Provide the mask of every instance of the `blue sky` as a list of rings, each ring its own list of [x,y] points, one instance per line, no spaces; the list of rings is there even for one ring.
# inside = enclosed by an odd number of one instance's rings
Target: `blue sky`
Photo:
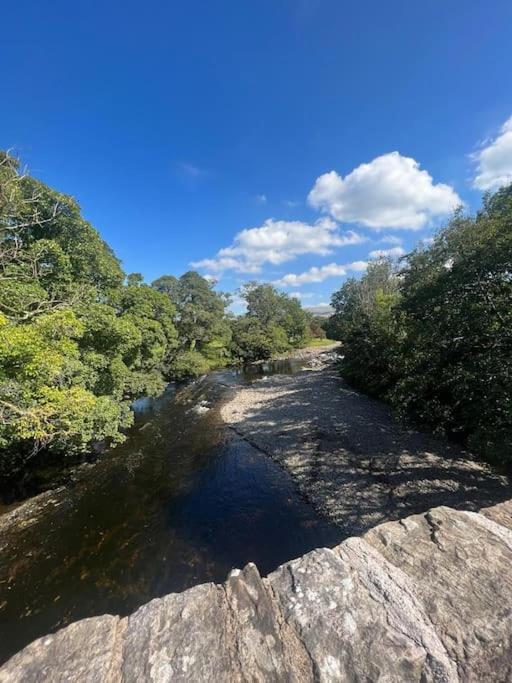
[[[512,178],[512,5],[509,1],[435,0],[427,2],[312,0],[232,0],[173,2],[39,2],[25,0],[2,7],[0,147],[16,149],[35,176],[78,199],[85,214],[122,259],[126,271],[141,271],[149,281],[164,273],[181,274],[196,262],[202,273],[217,276],[220,289],[232,291],[248,278],[277,282],[287,291],[302,296],[305,305],[323,303],[348,275],[360,273],[371,255],[392,248],[397,255],[429,235],[459,201],[474,209],[484,190]]]

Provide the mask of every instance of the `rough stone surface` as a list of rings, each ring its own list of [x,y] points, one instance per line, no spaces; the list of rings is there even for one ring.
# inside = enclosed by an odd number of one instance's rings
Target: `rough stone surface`
[[[307,649],[313,664],[314,680],[324,681],[375,680],[454,680],[455,671],[439,639],[407,583],[407,579],[375,553],[361,539],[351,539],[334,551],[325,549],[317,550],[296,561],[282,567],[269,578],[277,594],[286,620],[293,625]]]
[[[353,390],[341,379],[329,353],[314,357],[314,367],[294,375],[276,375],[237,389],[221,409],[222,418],[239,436],[276,461],[290,473],[301,491],[321,513],[326,515],[349,535],[360,534],[379,523],[417,513],[439,505],[475,511],[511,498],[510,481],[474,459],[461,448],[420,432],[403,428],[393,419],[387,406]]]
[[[456,663],[460,680],[512,680],[512,575],[511,570],[512,532],[483,515],[441,507],[396,523],[384,524],[366,534],[365,539],[384,557],[409,577],[417,597],[437,632],[451,660]]]
[[[5,683],[35,683],[41,681],[56,683],[79,681],[89,683],[118,681],[121,659],[122,633],[125,627],[124,620],[108,615],[78,621],[52,635],[45,636],[33,642],[12,658],[0,670],[0,682]]]
[[[512,506],[511,501],[507,501],[488,508],[483,508],[480,512],[490,519],[512,530]]]
[[[498,520],[509,523],[512,516],[512,500],[479,513],[442,507],[398,521],[381,524],[360,538],[351,537],[333,549],[318,549],[284,565],[264,579],[253,564],[231,573],[224,585],[205,584],[151,601],[127,618],[107,616],[85,619],[29,645],[0,668],[0,683],[86,681],[126,682],[153,681],[235,682],[252,681],[374,681],[396,682],[512,681],[512,531]]]

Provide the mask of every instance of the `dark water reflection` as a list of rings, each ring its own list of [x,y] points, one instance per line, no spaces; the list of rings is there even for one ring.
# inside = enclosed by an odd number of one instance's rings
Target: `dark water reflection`
[[[0,559],[0,660],[4,660],[31,640],[79,618],[105,613],[127,614],[149,599],[205,581],[223,581],[230,569],[254,560],[263,574],[317,546],[336,544],[341,538],[341,531],[318,516],[308,503],[299,496],[289,475],[228,430],[218,418],[218,404],[231,388],[274,372],[293,372],[301,366],[299,362],[282,361],[273,365],[252,367],[248,372],[225,370],[179,390],[170,389],[161,399],[138,402],[136,423],[127,442],[93,464],[78,469],[72,486],[54,494],[55,505],[31,522],[20,524],[3,538]]]

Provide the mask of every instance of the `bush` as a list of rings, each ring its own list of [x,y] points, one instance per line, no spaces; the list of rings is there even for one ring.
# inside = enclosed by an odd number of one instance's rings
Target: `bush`
[[[349,280],[333,297],[334,314],[327,329],[343,342],[342,374],[357,387],[389,400],[400,416],[432,427],[435,431],[459,438],[491,460],[511,461],[512,455],[512,185],[485,197],[482,208],[474,217],[457,212],[428,248],[420,247],[407,256],[407,260],[399,271],[387,262],[372,263],[361,281]]]
[[[258,360],[264,360],[293,348],[299,348],[305,344],[309,337],[309,317],[303,309],[297,299],[278,292],[271,284],[260,284],[252,281],[244,286],[241,293],[247,304],[247,314],[233,321],[232,328],[232,352],[235,358],[243,362],[252,362]]]
[[[197,377],[206,373],[211,369],[211,367],[207,359],[200,353],[196,351],[182,351],[175,356],[170,365],[170,372],[173,377],[178,380],[183,380],[192,377]]]
[[[213,290],[213,284],[193,271],[178,278],[164,276],[148,287],[137,272],[126,277],[115,255],[99,234],[81,215],[76,201],[19,172],[17,160],[0,151],[0,472],[6,476],[23,467],[27,460],[41,449],[62,456],[89,451],[99,440],[118,444],[131,420],[130,404],[135,397],[160,394],[169,378],[201,375],[212,366],[225,363],[231,328],[225,312],[227,297]],[[204,349],[210,361],[198,352]],[[215,343],[222,339],[222,349]]]

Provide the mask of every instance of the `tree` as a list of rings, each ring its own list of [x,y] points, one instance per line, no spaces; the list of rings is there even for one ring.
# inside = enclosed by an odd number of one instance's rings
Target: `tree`
[[[167,376],[181,379],[187,376],[197,376],[213,368],[226,365],[230,358],[231,329],[226,316],[226,307],[229,302],[229,296],[214,291],[214,283],[202,277],[196,271],[189,271],[178,279],[170,275],[163,275],[152,283],[152,287],[169,298],[176,310],[175,322],[178,332],[179,343],[176,349],[170,353]]]
[[[178,283],[176,304],[177,308],[177,325],[182,346],[192,351],[198,347],[199,349],[216,337],[227,334],[228,327],[225,321],[225,310],[228,300],[225,295],[213,291],[214,283],[202,277],[196,271],[189,271],[180,277]]]
[[[118,260],[96,231],[81,215],[77,202],[20,172],[19,162],[7,154],[0,153],[0,473],[7,474],[20,467],[35,453],[46,449],[65,455],[89,450],[93,442],[107,440],[116,444],[124,438],[123,431],[131,422],[130,402],[136,396],[159,393],[163,389],[169,356],[177,348],[176,309],[168,296],[144,284],[140,274],[129,275],[127,286]]]
[[[0,449],[2,453],[0,460],[0,474],[9,474],[42,448],[65,451],[71,453],[86,450],[93,440],[109,439],[115,443],[123,439],[120,430],[131,423],[131,415],[126,407],[112,396],[96,394],[88,388],[89,369],[81,357],[79,343],[85,327],[71,310],[44,313],[29,324],[19,325],[0,316]]]
[[[281,303],[280,296],[276,289],[270,284],[261,284],[253,281],[245,284],[240,291],[241,297],[245,300],[247,308],[247,315],[256,319],[265,327],[272,323],[276,323],[280,314],[280,305]]]
[[[342,373],[353,385],[374,395],[383,395],[394,382],[395,374],[395,354],[400,333],[395,318],[395,307],[399,299],[399,280],[391,262],[385,259],[369,263],[367,271],[359,281],[353,278],[346,281],[340,289],[332,295],[331,303],[335,311],[329,322],[328,331],[334,338],[343,341],[343,356],[341,360]]]
[[[241,316],[232,321],[232,355],[239,361],[245,363],[250,363],[256,361],[269,359],[276,351],[279,346],[269,329],[265,329],[260,321],[255,316]]]
[[[308,337],[308,319],[307,315],[296,298],[290,297],[286,294],[280,293],[270,284],[260,284],[256,282],[250,282],[242,287],[241,294],[247,305],[247,316],[256,318],[265,329],[274,326],[279,326],[284,330],[289,346],[298,348]]]
[[[324,318],[318,316],[314,316],[310,314],[308,315],[309,325],[309,334],[312,338],[321,339],[325,339],[327,336],[325,328],[326,322]]]
[[[25,321],[52,310],[67,307],[75,302],[94,299],[100,290],[121,285],[123,277],[119,262],[94,229],[80,215],[78,206],[73,199],[52,190],[42,183],[20,172],[18,160],[3,152],[0,155],[0,311],[10,320]]]
[[[270,284],[260,284],[256,282],[249,282],[241,288],[241,296],[245,299],[247,306],[247,314],[233,323],[232,327],[233,333],[233,342],[232,347],[234,356],[245,362],[268,358],[275,354],[283,352],[291,348],[298,348],[306,342],[309,332],[308,317],[298,300],[287,295],[279,292]]]
[[[447,225],[438,233],[430,246],[422,245],[409,254],[398,271],[385,261],[372,264],[362,280],[348,280],[331,299],[336,312],[329,322],[329,331],[343,341],[342,373],[355,386],[390,400],[398,415],[458,438],[492,460],[510,461],[512,444],[512,185],[485,196],[481,210],[474,216],[457,211]]]
[[[284,294],[279,294],[279,314],[276,322],[285,332],[288,343],[293,348],[299,348],[304,345],[309,337],[309,332],[308,317],[306,313],[303,309],[298,299],[289,296]]]
[[[131,273],[129,274],[128,274],[126,279],[127,283],[128,286],[133,287],[141,286],[143,284],[144,280],[144,279],[141,273]]]
[[[176,305],[178,301],[179,281],[175,276],[169,275],[163,275],[152,282],[151,286],[158,291],[167,295],[170,299],[173,304]]]
[[[460,210],[427,248],[418,248],[410,254],[402,276],[400,311],[403,317],[407,336],[401,353],[402,373],[390,397],[399,413],[463,439],[469,444],[494,459],[509,459],[512,443],[512,185],[484,198],[482,209],[474,216],[464,215]]]

